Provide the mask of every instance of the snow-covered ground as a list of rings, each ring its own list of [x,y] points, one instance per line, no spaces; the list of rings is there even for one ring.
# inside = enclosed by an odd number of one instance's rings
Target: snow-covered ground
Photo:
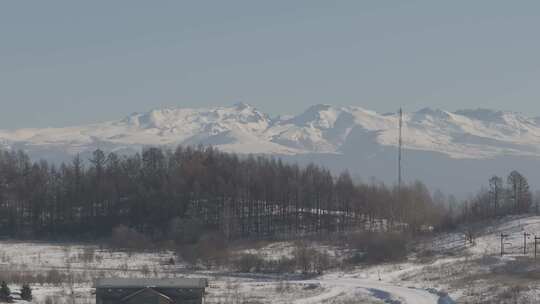
[[[94,298],[92,284],[96,278],[105,276],[154,277],[166,277],[189,276],[207,277],[210,282],[206,299],[206,303],[237,303],[241,302],[276,303],[296,303],[300,304],[319,303],[344,303],[348,301],[357,302],[360,298],[363,303],[436,303],[438,297],[425,290],[410,288],[379,280],[373,272],[356,270],[349,272],[333,272],[318,278],[306,280],[278,276],[230,274],[207,271],[196,273],[190,273],[181,265],[171,266],[167,262],[175,255],[171,252],[143,253],[130,253],[106,250],[95,246],[76,244],[56,244],[2,241],[0,245],[0,274],[8,279],[29,275],[35,280],[38,276],[42,277],[42,283],[33,282],[34,303],[69,303],[73,298],[78,303],[92,303]],[[260,253],[268,259],[292,256],[293,244],[286,242],[269,244],[257,250],[244,250],[243,252]],[[60,278],[61,283],[50,277],[53,271],[69,276]],[[319,250],[337,254],[337,249],[321,246]],[[11,290],[17,293],[20,289],[20,284],[10,284]],[[383,269],[384,273],[391,273],[390,269]]]
[[[428,257],[422,257],[420,251],[417,260],[421,266],[401,274],[400,279],[414,284],[446,291],[460,303],[538,303],[540,299],[540,286],[538,273],[540,273],[540,243],[539,247],[539,263],[534,257],[534,235],[540,235],[540,216],[511,216],[462,228],[473,232],[474,239],[473,243],[465,242],[463,233],[459,232],[441,235],[424,243],[423,252]],[[504,251],[501,257],[501,234],[507,235],[503,241]],[[530,234],[526,236],[526,245],[524,254],[524,232]]]
[[[11,284],[10,287],[13,292],[19,292],[21,283],[30,282],[33,289],[35,303],[45,303],[47,298],[53,299],[53,303],[62,303],[63,299],[68,299],[73,295],[83,303],[93,300],[92,289],[92,284],[95,278],[110,276],[166,276],[177,271],[180,266],[172,266],[167,263],[175,255],[170,252],[132,253],[106,250],[93,245],[56,243],[1,241],[0,246],[0,278],[9,282],[22,281],[17,284]]]
[[[0,277],[21,280],[30,278],[35,299],[33,303],[71,303],[70,299],[75,298],[75,303],[93,303],[94,298],[92,285],[95,278],[108,276],[133,277],[178,277],[182,276],[205,277],[209,279],[210,285],[206,298],[206,303],[286,303],[305,304],[328,303],[407,303],[411,304],[434,303],[537,303],[540,298],[540,262],[534,261],[534,239],[529,238],[525,256],[523,252],[523,232],[534,234],[540,232],[540,216],[510,217],[469,228],[474,234],[474,244],[466,243],[461,232],[449,233],[427,238],[416,246],[416,252],[406,261],[399,263],[336,269],[314,278],[302,279],[297,276],[228,273],[224,271],[190,271],[182,265],[169,265],[169,260],[175,257],[173,252],[131,253],[115,251],[83,244],[60,244],[2,241],[0,245]],[[267,259],[292,256],[293,244],[288,242],[262,244],[256,249],[239,248],[239,253],[257,253]],[[325,245],[317,249],[338,256],[343,253],[340,249]],[[505,256],[500,256],[500,233],[509,235],[505,242]],[[19,292],[21,282],[9,285],[13,291]],[[55,282],[54,272],[61,275],[60,282]]]

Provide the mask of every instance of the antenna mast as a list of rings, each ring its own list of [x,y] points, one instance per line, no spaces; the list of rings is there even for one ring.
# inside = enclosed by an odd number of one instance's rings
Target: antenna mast
[[[402,182],[402,163],[401,165],[402,159],[402,135],[403,115],[402,108],[400,108],[399,111],[399,130],[398,151],[398,189],[399,193],[401,192]]]

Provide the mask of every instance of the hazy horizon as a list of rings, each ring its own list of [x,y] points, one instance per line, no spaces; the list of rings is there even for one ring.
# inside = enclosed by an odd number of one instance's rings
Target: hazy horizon
[[[297,114],[312,104],[353,105],[383,113],[403,107],[407,112],[427,107],[447,109],[484,108],[521,112],[531,116],[540,116],[539,91],[535,85],[540,77],[539,42],[535,39],[540,20],[537,14],[540,4],[532,1],[516,3],[492,1],[434,3],[429,1],[412,1],[401,3],[342,1],[337,4],[323,1],[280,1],[264,2],[234,1],[207,3],[185,1],[153,3],[134,1],[75,3],[67,1],[49,1],[40,3],[8,2],[0,4],[0,34],[3,38],[0,54],[0,107],[0,129],[75,125],[117,119],[133,112],[143,112],[153,108],[225,106],[238,102],[248,103],[269,114]]]
[[[333,104],[323,103],[306,105],[306,107],[298,111],[292,112],[275,113],[267,111],[260,107],[248,102],[232,102],[227,104],[213,104],[186,106],[170,104],[172,105],[157,106],[137,111],[130,111],[128,108],[125,113],[118,113],[120,116],[100,120],[99,117],[94,120],[82,121],[69,124],[61,124],[51,121],[48,125],[46,121],[43,126],[24,126],[17,128],[4,128],[0,127],[0,130],[12,130],[34,128],[60,128],[69,127],[120,120],[135,114],[139,114],[148,113],[154,110],[169,109],[185,109],[222,108],[231,108],[241,103],[251,106],[263,113],[270,115],[271,118],[288,117],[294,117],[302,114],[311,108],[322,105],[326,105],[338,108],[343,107],[357,107],[383,115],[393,113],[398,113],[399,109],[384,111],[379,111],[359,105]],[[540,117],[532,114],[519,111],[515,111],[511,109],[488,108],[482,107],[470,107],[449,109],[445,108],[429,106],[424,106],[413,109],[401,108],[405,113],[413,113],[421,111],[425,109],[441,110],[455,113],[464,110],[486,110],[498,112],[509,112],[521,114],[530,118],[536,118]]]

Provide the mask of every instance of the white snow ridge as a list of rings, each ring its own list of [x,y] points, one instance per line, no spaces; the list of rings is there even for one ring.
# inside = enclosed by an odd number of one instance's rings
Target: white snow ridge
[[[110,151],[135,151],[145,146],[211,145],[225,151],[243,153],[260,153],[290,155],[309,153],[323,153],[342,154],[345,148],[361,150],[365,144],[359,138],[372,141],[381,146],[396,146],[398,118],[396,114],[381,114],[358,107],[339,107],[328,105],[315,105],[298,115],[273,118],[250,105],[241,103],[229,107],[156,109],[146,113],[134,114],[120,120],[81,126],[59,128],[0,130],[0,147],[7,149],[23,149],[33,155],[61,153],[69,155],[92,151],[98,147]],[[404,114],[404,144],[406,149],[442,153],[454,159],[480,159],[501,156],[540,156],[540,119],[527,117],[519,113],[495,111],[483,109],[458,111],[454,113],[442,110],[428,108]]]

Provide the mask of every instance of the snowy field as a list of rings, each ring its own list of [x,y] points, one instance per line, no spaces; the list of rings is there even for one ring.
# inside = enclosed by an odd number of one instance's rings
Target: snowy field
[[[416,245],[416,249],[406,262],[373,266],[361,266],[330,271],[319,277],[303,279],[298,276],[288,276],[230,273],[226,271],[190,271],[179,263],[170,266],[169,260],[176,258],[173,252],[132,253],[122,252],[81,244],[59,244],[0,241],[0,276],[15,284],[9,285],[14,293],[19,292],[21,283],[31,281],[34,297],[33,303],[94,303],[93,282],[98,277],[204,277],[209,279],[210,285],[207,290],[206,303],[289,303],[304,304],[327,303],[405,303],[413,304],[434,303],[540,303],[540,255],[538,264],[534,258],[534,233],[540,233],[540,216],[525,217],[511,217],[470,228],[474,236],[474,243],[466,243],[462,233],[446,234],[424,239]],[[268,243],[257,249],[239,249],[239,253],[257,253],[267,259],[292,256],[293,244],[286,242]],[[318,249],[337,256],[344,253],[335,248],[322,246]],[[505,254],[500,256],[500,233],[508,235],[504,240]],[[527,240],[526,255],[523,254],[523,232],[532,234]]]

